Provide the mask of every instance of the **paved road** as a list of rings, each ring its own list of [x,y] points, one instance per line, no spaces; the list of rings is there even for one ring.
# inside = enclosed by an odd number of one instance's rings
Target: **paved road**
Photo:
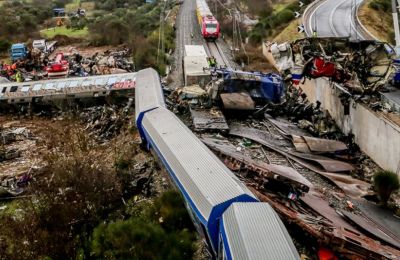
[[[353,40],[361,40],[368,37],[357,22],[356,17],[356,11],[358,7],[364,0],[319,0],[317,4],[304,14],[305,28],[308,35],[311,36],[314,29],[316,29],[318,37],[349,37]]]

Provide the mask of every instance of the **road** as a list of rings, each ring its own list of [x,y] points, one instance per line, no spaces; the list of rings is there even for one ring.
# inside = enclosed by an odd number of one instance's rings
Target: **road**
[[[307,36],[312,36],[313,29],[317,29],[317,37],[350,37],[351,40],[369,40],[374,38],[363,28],[356,16],[358,7],[361,5],[364,0],[317,0],[314,5],[312,5],[307,9],[303,15],[303,21]],[[389,92],[380,93],[389,105],[400,111],[400,90]]]
[[[304,13],[304,24],[307,35],[311,36],[314,29],[316,29],[317,35],[320,37],[350,37],[351,40],[362,40],[371,38],[358,22],[356,16],[357,9],[364,0],[321,0],[316,3]]]

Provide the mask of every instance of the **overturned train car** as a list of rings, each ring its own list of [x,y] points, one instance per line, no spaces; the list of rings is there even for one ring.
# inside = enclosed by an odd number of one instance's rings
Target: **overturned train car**
[[[159,77],[156,71],[152,69],[146,69],[138,72],[135,91],[136,101],[136,121],[142,140],[147,147],[155,152],[167,170],[176,186],[183,196],[188,210],[198,231],[205,239],[213,256],[222,259],[300,259],[298,254],[280,219],[268,204],[261,203],[233,173],[170,111],[166,109]]]

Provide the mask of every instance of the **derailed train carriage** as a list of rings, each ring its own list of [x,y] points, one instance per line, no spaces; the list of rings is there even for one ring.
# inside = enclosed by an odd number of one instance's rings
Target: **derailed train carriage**
[[[138,72],[136,80],[136,123],[144,144],[155,152],[167,170],[176,186],[183,196],[188,210],[198,231],[206,240],[213,257],[221,259],[300,259],[298,254],[280,219],[268,204],[260,202],[234,174],[172,113],[166,109],[159,77],[156,71],[152,69],[146,69]]]

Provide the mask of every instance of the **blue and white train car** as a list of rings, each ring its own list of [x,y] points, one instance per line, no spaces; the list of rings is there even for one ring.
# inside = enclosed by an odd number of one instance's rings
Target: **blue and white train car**
[[[219,255],[220,259],[237,260],[294,260],[301,259],[284,225],[276,213],[268,203],[234,203],[224,212],[220,227],[220,234]]]
[[[138,72],[136,80],[136,123],[144,143],[155,152],[169,173],[173,181],[183,196],[187,207],[196,227],[206,240],[214,257],[218,256],[218,247],[220,243],[221,222],[224,212],[232,205],[239,203],[259,203],[257,199],[247,188],[176,116],[165,107],[160,80],[156,71],[152,69],[147,69]],[[230,255],[237,255],[234,250],[242,248],[225,246],[230,249]],[[261,212],[252,214],[265,214]],[[263,231],[262,235],[267,234]],[[251,231],[257,233],[257,230]]]
[[[162,88],[159,76],[156,70],[152,68],[149,68],[142,70],[137,73],[136,82],[140,82],[140,87],[136,86],[135,91],[135,118],[138,129],[143,142],[147,143],[144,137],[144,133],[142,130],[141,123],[146,112],[150,111],[157,108],[164,108],[166,107],[163,95]]]
[[[155,150],[161,160],[166,167],[172,178],[184,197],[193,219],[199,231],[203,233],[211,248],[217,252],[219,219],[221,218],[223,212],[234,202],[253,202],[257,200],[254,196],[237,178],[173,113],[163,107],[147,112],[144,116],[142,123],[145,139],[150,143],[150,147]]]

